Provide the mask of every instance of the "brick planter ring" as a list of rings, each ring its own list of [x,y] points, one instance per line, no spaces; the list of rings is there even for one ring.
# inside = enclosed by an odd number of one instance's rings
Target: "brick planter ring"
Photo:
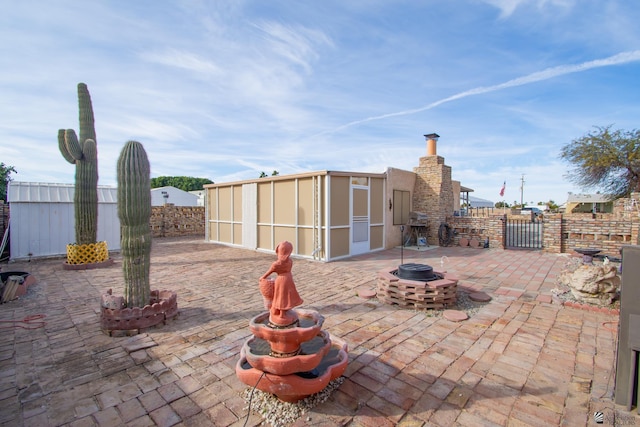
[[[157,325],[175,317],[178,315],[177,295],[174,291],[165,290],[159,291],[155,290],[151,292],[151,299],[150,304],[143,307],[121,308],[112,308],[123,305],[123,297],[119,297],[111,296],[110,294],[103,296],[101,311],[101,329],[108,335],[118,335],[117,331],[125,331],[120,334],[130,335],[134,335],[147,328]]]
[[[440,279],[423,282],[424,281],[410,280],[401,278],[396,275],[397,268],[391,268],[378,272],[377,296],[379,300],[388,304],[422,310],[427,309],[441,309],[449,307],[456,303],[457,295],[457,287],[458,279],[455,275],[444,272],[433,271]]]

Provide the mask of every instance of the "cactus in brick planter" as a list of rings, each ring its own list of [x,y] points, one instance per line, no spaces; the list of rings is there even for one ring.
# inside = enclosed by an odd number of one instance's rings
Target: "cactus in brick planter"
[[[75,228],[76,244],[81,245],[96,243],[98,201],[97,190],[98,176],[96,136],[94,124],[94,115],[90,95],[85,83],[78,83],[79,120],[80,124],[79,139],[73,129],[59,129],[58,134],[58,144],[63,157],[70,163],[76,165],[74,201],[75,219]]]
[[[149,279],[151,244],[150,218],[151,214],[150,167],[147,155],[142,144],[136,141],[128,141],[123,148],[117,161],[117,197],[118,215],[121,226],[121,248],[125,286],[125,302],[127,307],[143,307],[150,302],[150,284]]]

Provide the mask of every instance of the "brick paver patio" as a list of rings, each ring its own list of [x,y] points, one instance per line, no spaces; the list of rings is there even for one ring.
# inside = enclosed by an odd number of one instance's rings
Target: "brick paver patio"
[[[640,424],[639,416],[612,402],[617,315],[553,305],[549,294],[568,257],[537,252],[458,248],[415,251],[395,249],[330,263],[294,260],[293,274],[305,308],[315,309],[325,316],[325,329],[349,344],[350,361],[343,383],[328,400],[297,421],[296,426],[494,426],[594,425],[593,411],[604,411],[606,424],[613,425],[613,421]],[[206,243],[200,239],[155,239],[152,254],[152,288],[177,290],[180,316],[168,324],[132,337],[108,337],[99,329],[99,296],[109,288],[123,292],[120,256],[110,268],[81,271],[63,271],[60,259],[1,264],[3,271],[28,271],[39,280],[24,298],[0,306],[0,418],[0,426],[243,426],[247,415],[246,403],[239,395],[247,387],[236,378],[234,371],[241,346],[250,334],[247,321],[264,310],[256,281],[273,260],[274,255]],[[494,298],[463,322],[452,322],[438,316],[383,304],[356,296],[358,287],[374,288],[378,270],[399,264],[401,255],[405,262],[423,262],[456,274],[465,287],[484,290]],[[44,328],[22,329],[27,323],[7,323],[43,314]],[[246,425],[257,426],[263,420],[251,412]]]

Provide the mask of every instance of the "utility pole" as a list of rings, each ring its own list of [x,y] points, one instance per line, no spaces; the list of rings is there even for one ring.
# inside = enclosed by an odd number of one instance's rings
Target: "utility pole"
[[[524,179],[524,174],[522,174],[521,181],[521,188],[520,186],[521,194],[521,204],[520,202],[521,207],[524,207],[523,198],[523,193],[525,180]]]

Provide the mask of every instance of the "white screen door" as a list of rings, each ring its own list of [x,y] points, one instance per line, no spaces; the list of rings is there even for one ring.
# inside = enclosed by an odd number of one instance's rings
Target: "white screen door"
[[[352,186],[351,189],[352,192],[351,197],[352,204],[351,209],[352,214],[351,219],[351,255],[365,253],[370,251],[369,234],[369,191],[368,187]]]

